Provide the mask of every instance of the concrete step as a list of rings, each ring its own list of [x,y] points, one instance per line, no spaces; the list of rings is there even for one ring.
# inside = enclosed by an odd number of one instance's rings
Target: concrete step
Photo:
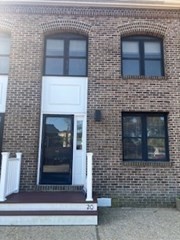
[[[97,211],[90,212],[88,211],[35,211],[0,211],[0,225],[31,225],[97,225],[98,223],[98,218]]]
[[[0,207],[0,211],[87,211],[91,212],[93,211],[97,211],[97,203],[12,203],[2,204],[1,202]]]
[[[82,191],[77,191],[73,192],[22,192],[15,194],[10,195],[5,202],[0,202],[0,225],[97,225],[98,219],[97,205],[97,201],[96,197],[93,202],[86,202],[85,195]]]

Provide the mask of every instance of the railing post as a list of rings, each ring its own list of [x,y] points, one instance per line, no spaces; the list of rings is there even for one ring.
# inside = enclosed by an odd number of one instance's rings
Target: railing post
[[[1,172],[0,185],[0,201],[2,202],[6,200],[6,191],[7,177],[8,161],[10,153],[8,152],[3,152],[1,153],[2,155]]]
[[[92,161],[93,153],[87,153],[87,194],[86,201],[93,201],[92,194]]]
[[[17,180],[16,178],[17,182],[16,184],[17,188],[15,191],[15,192],[19,192],[20,182],[20,177],[21,167],[21,163],[22,153],[18,152],[16,154],[16,158],[18,159],[17,174]]]

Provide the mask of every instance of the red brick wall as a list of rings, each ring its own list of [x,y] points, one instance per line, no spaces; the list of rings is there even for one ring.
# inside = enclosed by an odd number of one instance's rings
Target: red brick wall
[[[72,31],[87,34],[89,39],[88,76],[89,81],[88,92],[88,151],[94,152],[94,190],[100,197],[112,197],[115,204],[120,206],[141,205],[173,205],[176,196],[180,191],[180,149],[179,145],[180,133],[180,112],[179,108],[180,96],[180,88],[179,84],[180,78],[180,44],[179,40],[180,24],[180,12],[171,10],[110,9],[39,7],[19,7],[0,5],[0,31],[7,31],[11,33],[12,42],[7,104],[3,140],[3,150],[12,152],[23,151],[21,182],[21,189],[28,191],[36,188],[40,115],[41,87],[43,60],[43,52],[44,36],[49,33],[64,31]],[[122,133],[121,116],[123,111],[142,111],[169,112],[168,119],[168,126],[170,159],[170,163],[125,163],[122,159]],[[160,36],[164,39],[165,77],[159,78],[134,79],[130,78],[123,79],[121,75],[120,41],[122,36],[136,33]],[[98,123],[94,122],[94,109],[102,110],[103,120]]]

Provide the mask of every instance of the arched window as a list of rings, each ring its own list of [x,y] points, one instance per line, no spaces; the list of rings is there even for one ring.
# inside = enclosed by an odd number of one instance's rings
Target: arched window
[[[61,34],[48,36],[45,41],[45,56],[44,71],[44,75],[57,76],[87,76],[87,39],[85,36],[69,33],[63,33]]]
[[[7,75],[9,71],[9,62],[10,46],[10,37],[9,35],[4,33],[0,33],[0,75]]]
[[[151,76],[155,77],[164,76],[164,71],[163,50],[163,42],[161,38],[150,36],[129,36],[127,37],[123,37],[122,40],[122,75],[125,76],[144,76],[151,77]]]

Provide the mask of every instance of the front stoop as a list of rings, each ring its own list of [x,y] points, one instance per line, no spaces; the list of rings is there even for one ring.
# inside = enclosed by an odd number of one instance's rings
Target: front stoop
[[[5,202],[0,202],[0,225],[97,225],[98,223],[97,198],[92,202],[86,202],[85,199],[84,193],[80,192],[23,192],[21,193],[13,194],[7,198]]]

